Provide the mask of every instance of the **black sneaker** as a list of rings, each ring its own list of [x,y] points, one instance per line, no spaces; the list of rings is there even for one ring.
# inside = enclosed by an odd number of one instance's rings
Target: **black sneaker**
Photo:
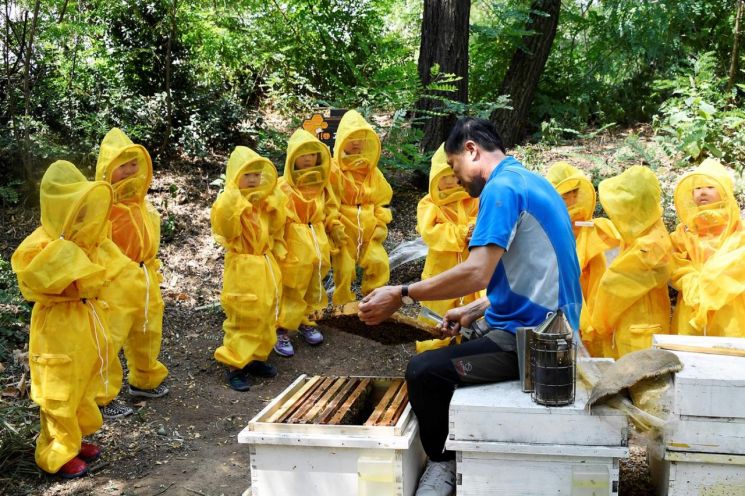
[[[241,392],[250,391],[250,383],[243,369],[237,369],[232,371],[227,371],[226,375],[226,379],[227,383],[233,390]]]
[[[278,372],[276,368],[272,365],[262,361],[254,360],[244,367],[243,371],[257,377],[266,378],[272,378],[276,376]]]
[[[159,398],[165,396],[169,391],[168,387],[162,383],[154,389],[142,389],[129,385],[129,394],[132,396],[136,396],[150,398]]]
[[[107,405],[99,407],[101,414],[103,418],[108,420],[125,417],[134,413],[134,411],[131,407],[117,402],[113,402]]]

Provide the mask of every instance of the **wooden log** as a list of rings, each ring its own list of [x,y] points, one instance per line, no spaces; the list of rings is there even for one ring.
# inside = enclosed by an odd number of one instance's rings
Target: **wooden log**
[[[313,376],[307,380],[303,386],[276,411],[264,422],[270,423],[279,422],[283,422],[290,414],[294,412],[297,406],[302,403],[302,399],[310,395],[321,382],[321,376]]]
[[[316,417],[334,397],[335,395],[348,379],[347,377],[340,377],[333,382],[333,383],[312,407],[298,422],[304,424],[313,422]]]
[[[361,379],[355,378],[348,378],[344,386],[334,398],[326,407],[324,411],[314,420],[314,423],[326,424],[329,423],[329,419],[335,414],[340,404],[344,402],[359,383]]]
[[[360,382],[352,393],[344,402],[328,423],[330,424],[337,425],[347,423],[361,410],[369,390],[371,382],[370,378],[365,378]]]
[[[305,398],[295,411],[285,422],[288,423],[299,423],[304,416],[327,390],[332,385],[336,378],[334,377],[323,377],[321,383],[312,394]]]
[[[377,425],[378,420],[383,416],[389,404],[401,387],[404,382],[403,379],[393,379],[389,385],[385,393],[381,399],[377,404],[373,412],[364,424],[367,426]]]

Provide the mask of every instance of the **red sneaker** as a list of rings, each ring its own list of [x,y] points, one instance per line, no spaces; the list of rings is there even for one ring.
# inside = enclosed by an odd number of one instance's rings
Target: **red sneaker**
[[[78,455],[79,458],[89,463],[99,458],[101,454],[101,449],[97,446],[90,443],[82,442],[80,451]]]
[[[84,461],[77,457],[75,457],[69,461],[61,467],[57,474],[63,478],[67,479],[71,479],[80,477],[86,474],[88,470],[88,466]]]

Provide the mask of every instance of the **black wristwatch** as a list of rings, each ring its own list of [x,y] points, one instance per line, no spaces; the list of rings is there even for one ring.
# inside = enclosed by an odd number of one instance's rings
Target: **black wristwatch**
[[[402,285],[401,288],[401,297],[402,303],[406,305],[410,305],[415,303],[415,300],[409,296],[408,285]]]

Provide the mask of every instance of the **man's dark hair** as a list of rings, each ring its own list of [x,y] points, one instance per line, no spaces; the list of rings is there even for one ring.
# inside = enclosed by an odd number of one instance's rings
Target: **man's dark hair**
[[[445,150],[447,154],[457,154],[462,152],[466,141],[471,140],[475,142],[485,150],[491,152],[498,149],[504,153],[506,152],[500,136],[496,128],[493,123],[485,119],[470,117],[463,117],[457,121],[450,132],[445,144]]]

